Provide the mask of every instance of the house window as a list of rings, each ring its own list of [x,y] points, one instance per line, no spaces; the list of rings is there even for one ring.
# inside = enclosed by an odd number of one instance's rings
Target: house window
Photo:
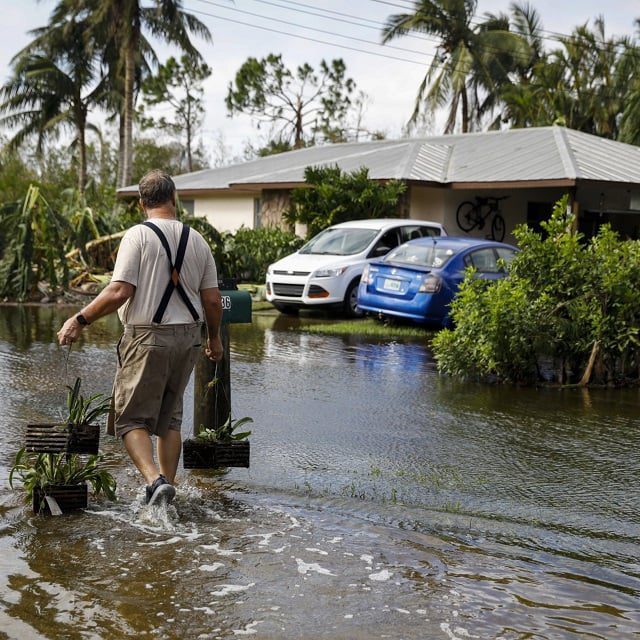
[[[261,221],[261,198],[254,198],[253,221],[253,228],[256,229],[260,228],[262,226]]]
[[[542,232],[541,222],[548,220],[551,216],[553,211],[553,203],[543,202],[529,202],[527,206],[527,226],[537,232]]]
[[[179,203],[183,211],[187,213],[190,217],[194,215],[194,199],[179,199]]]

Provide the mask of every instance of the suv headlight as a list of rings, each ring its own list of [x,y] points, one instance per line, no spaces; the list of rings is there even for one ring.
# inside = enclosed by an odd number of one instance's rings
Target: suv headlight
[[[313,273],[312,277],[316,277],[320,278],[325,277],[337,277],[343,274],[347,269],[346,265],[344,267],[321,269],[318,270]]]

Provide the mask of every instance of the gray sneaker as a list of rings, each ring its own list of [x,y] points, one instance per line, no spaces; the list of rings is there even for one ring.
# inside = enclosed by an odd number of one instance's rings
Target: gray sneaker
[[[146,504],[151,505],[158,503],[159,504],[170,504],[176,495],[175,487],[167,481],[167,479],[161,474],[153,483],[152,485],[146,487]]]

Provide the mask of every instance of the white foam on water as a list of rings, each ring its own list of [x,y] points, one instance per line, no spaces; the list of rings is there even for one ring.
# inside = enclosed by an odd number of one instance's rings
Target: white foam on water
[[[214,572],[221,568],[225,566],[223,563],[219,563],[217,562],[210,565],[201,565],[197,568],[201,571],[208,572]]]
[[[287,547],[287,545],[284,545],[284,546],[274,549],[273,548],[273,553],[282,553]]]
[[[410,614],[410,611],[409,611],[405,609],[399,608],[395,608],[396,611],[403,614]]]
[[[342,541],[343,538],[339,536],[337,536],[328,541],[329,544],[335,544],[341,541]]]
[[[386,569],[384,569],[377,573],[373,573],[368,576],[370,580],[377,581],[381,582],[389,580],[393,575],[393,573]]]
[[[162,546],[176,544],[183,540],[180,536],[175,536],[163,541],[147,542],[137,542],[138,546]]]
[[[353,614],[345,614],[344,617],[344,619],[353,619]]]
[[[219,585],[221,588],[210,592],[212,596],[219,597],[223,597],[229,594],[243,592],[256,585],[252,582],[247,585],[235,585],[231,584]]]
[[[328,554],[328,552],[317,548],[305,548],[306,551],[317,553],[321,555],[327,556]]]
[[[104,551],[104,538],[100,538],[93,540],[90,544],[91,546],[95,546],[97,550],[102,551]]]
[[[207,615],[214,615],[218,612],[206,606],[204,607],[194,607],[195,612],[196,611],[201,611],[203,612]]]
[[[297,528],[301,527],[300,522],[294,517],[290,515],[288,516],[291,522],[291,525],[287,528],[290,529]]]
[[[336,574],[332,573],[327,569],[322,567],[316,563],[305,563],[301,558],[296,558],[297,568],[298,572],[303,575],[310,571],[323,575],[335,576]]]
[[[242,552],[225,549],[221,549],[219,544],[215,543],[208,545],[199,545],[202,549],[215,551],[218,555],[223,556],[231,556],[242,555]]]
[[[270,533],[247,534],[241,537],[249,538],[253,538],[257,537],[262,539],[258,544],[258,546],[269,546],[270,538],[276,535],[281,535],[281,532],[274,532]]]
[[[233,635],[252,635],[258,632],[254,627],[263,622],[259,620],[250,623],[246,625],[244,629],[237,630],[233,630]]]
[[[373,555],[363,554],[360,556],[360,559],[370,565],[373,563]]]
[[[448,636],[449,640],[461,640],[461,638],[478,638],[479,636],[472,635],[465,629],[461,627],[456,627],[453,631],[449,623],[441,623],[440,626],[441,630]]]

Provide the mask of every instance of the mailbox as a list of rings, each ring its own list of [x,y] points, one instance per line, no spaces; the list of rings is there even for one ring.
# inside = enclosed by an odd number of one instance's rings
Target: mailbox
[[[238,290],[220,290],[223,312],[222,324],[241,323],[252,323],[252,301],[249,292]]]

